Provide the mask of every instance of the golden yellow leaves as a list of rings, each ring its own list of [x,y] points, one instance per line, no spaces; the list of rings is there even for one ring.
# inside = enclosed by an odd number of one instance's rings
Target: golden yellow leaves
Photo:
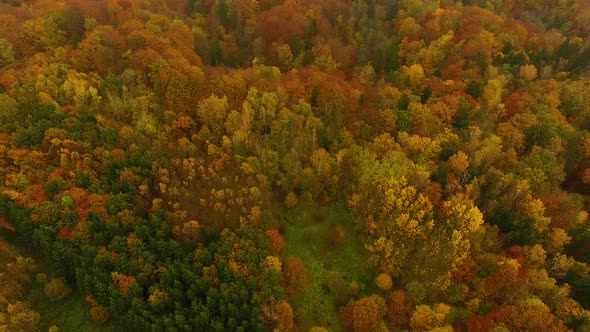
[[[201,226],[199,222],[195,220],[191,220],[191,221],[184,223],[182,229],[182,233],[186,238],[194,240],[198,238]]]
[[[422,137],[418,135],[412,135],[405,132],[400,132],[398,136],[398,140],[403,149],[411,155],[418,153],[420,153],[426,156],[430,157],[435,154],[439,153],[441,149],[439,141],[428,137]]]
[[[450,200],[443,203],[442,209],[444,213],[447,226],[454,230],[463,231],[470,233],[476,231],[479,226],[483,224],[483,215],[479,209],[470,202],[465,202]]]
[[[393,282],[391,276],[385,273],[380,273],[377,277],[375,281],[377,286],[382,290],[386,291],[392,288],[393,284]]]
[[[279,257],[273,256],[267,256],[264,261],[263,264],[264,268],[274,271],[279,272],[283,271],[282,270],[282,265]]]
[[[468,157],[464,152],[460,151],[459,151],[453,155],[449,158],[448,163],[452,170],[457,173],[460,174],[466,171],[469,166],[469,162]]]
[[[65,81],[59,88],[59,96],[63,99],[62,102],[69,103],[79,107],[89,105],[97,105],[102,99],[97,90],[92,84],[88,75],[73,71],[68,72],[68,77]]]
[[[443,303],[440,303],[433,307],[425,305],[418,305],[412,315],[410,324],[413,329],[421,331],[429,330],[444,327],[447,323],[447,318],[451,311],[451,307]],[[452,331],[452,328],[449,330]]]
[[[567,324],[571,324],[572,322],[584,319],[590,318],[590,311],[585,309],[576,301],[568,297],[563,304],[559,306],[556,312],[556,315]]]
[[[388,180],[378,185],[376,198],[369,207],[375,214],[368,216],[369,238],[366,248],[372,253],[371,261],[380,267],[382,271],[392,273],[397,271],[405,261],[410,251],[417,245],[417,241],[425,236],[431,230],[433,223],[431,215],[432,207],[430,200],[421,194],[413,187],[408,185],[406,180],[403,176],[400,180]]]
[[[533,80],[537,77],[537,69],[534,65],[530,64],[528,65],[524,65],[520,67],[520,75],[524,80],[529,82]]]
[[[153,303],[151,304],[163,303],[167,301],[169,296],[167,292],[157,289],[151,293],[148,299],[148,302]]]
[[[404,65],[401,69],[401,78],[406,80],[413,86],[420,86],[425,79],[425,75],[423,67],[419,64],[414,64],[408,67]]]
[[[564,229],[555,227],[550,229],[547,233],[544,244],[547,249],[551,251],[557,251],[561,249],[564,245],[568,244],[571,240],[571,238]]]

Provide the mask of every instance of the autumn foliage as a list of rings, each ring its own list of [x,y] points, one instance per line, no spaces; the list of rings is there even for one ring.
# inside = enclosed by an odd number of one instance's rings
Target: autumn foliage
[[[307,0],[264,1],[244,0],[64,0],[6,0],[0,7],[0,331],[33,331],[46,328],[63,319],[40,315],[46,301],[78,303],[77,293],[88,295],[89,322],[117,330],[226,331],[381,331],[390,330],[545,331],[588,330],[590,326],[590,225],[588,202],[590,191],[590,8],[589,0],[552,1],[478,0],[463,1]]]

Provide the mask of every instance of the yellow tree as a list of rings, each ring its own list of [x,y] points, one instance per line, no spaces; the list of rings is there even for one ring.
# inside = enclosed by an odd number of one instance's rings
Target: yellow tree
[[[370,253],[370,261],[386,273],[399,273],[401,269],[408,261],[408,257],[420,243],[426,240],[434,224],[432,217],[432,206],[429,199],[420,193],[412,186],[408,185],[407,180],[403,177],[398,180],[391,179],[378,184],[372,193],[369,202],[368,211],[374,211],[370,218],[376,221],[368,230],[367,248]]]
[[[228,107],[228,100],[225,96],[220,98],[212,95],[208,98],[202,101],[199,105],[197,113],[199,120],[205,125],[217,136],[221,135],[222,131],[224,127],[224,123]]]
[[[450,276],[470,254],[471,246],[469,239],[479,228],[483,223],[483,215],[471,201],[457,197],[453,197],[442,203],[433,231],[429,235],[429,240],[422,244],[413,254],[412,264],[405,273],[406,278],[422,280],[429,283],[432,290],[445,290],[450,284]]]
[[[441,204],[436,219],[434,209],[429,198],[407,183],[403,176],[400,180],[391,179],[381,181],[369,187],[366,194],[357,195],[350,202],[361,214],[365,223],[367,239],[365,245],[370,254],[369,261],[383,272],[401,276],[403,280],[420,280],[439,290],[443,290],[449,285],[451,273],[469,256],[471,245],[468,238],[477,231],[483,222],[483,215],[471,201],[460,196],[451,198]]]
[[[524,65],[520,67],[520,75],[525,81],[529,82],[533,80],[537,77],[537,69],[534,65],[530,64],[528,65]]]

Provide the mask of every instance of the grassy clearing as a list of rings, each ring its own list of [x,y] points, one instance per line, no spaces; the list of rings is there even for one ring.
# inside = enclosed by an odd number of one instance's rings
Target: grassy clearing
[[[322,326],[335,331],[341,330],[338,319],[337,312],[336,296],[326,287],[329,274],[334,272],[340,274],[346,282],[356,281],[359,286],[359,295],[369,294],[372,289],[374,276],[367,266],[367,257],[359,237],[355,234],[353,219],[344,203],[338,202],[326,207],[307,209],[300,208],[287,212],[284,217],[286,221],[285,249],[286,257],[295,256],[304,262],[307,273],[307,285],[305,289],[296,293],[290,301],[294,304],[297,324],[305,328],[310,328],[314,326]],[[337,245],[330,245],[326,238],[326,234],[334,224],[341,225],[345,235],[344,241]]]
[[[64,300],[55,302],[47,301],[38,304],[35,308],[41,315],[42,323],[41,331],[45,330],[54,325],[58,327],[60,331],[82,331],[86,332],[115,331],[121,331],[108,324],[103,326],[99,326],[95,324],[90,320],[88,310],[89,306],[79,294],[73,294]]]

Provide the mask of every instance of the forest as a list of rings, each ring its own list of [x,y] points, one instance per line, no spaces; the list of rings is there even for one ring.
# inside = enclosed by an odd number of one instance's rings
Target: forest
[[[275,331],[279,332],[374,331],[590,331],[590,0],[0,0],[0,331]]]

